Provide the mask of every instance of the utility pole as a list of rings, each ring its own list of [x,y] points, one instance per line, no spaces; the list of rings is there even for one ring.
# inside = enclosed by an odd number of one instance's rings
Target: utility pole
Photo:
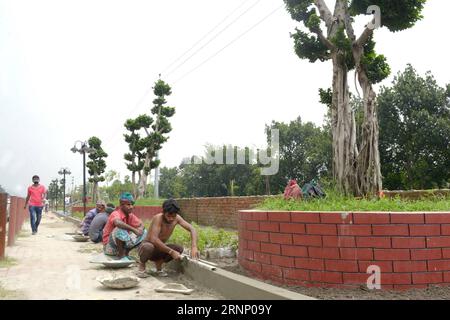
[[[86,213],[86,203],[87,199],[86,184],[86,153],[91,153],[95,152],[95,149],[88,147],[88,145],[86,141],[76,141],[74,145],[75,146],[71,148],[71,151],[75,153],[78,152],[82,154],[83,156],[83,200],[84,216]],[[77,149],[77,143],[81,143],[81,147]]]
[[[65,194],[66,184],[66,180],[65,176],[71,174],[70,170],[67,168],[61,168],[59,172],[57,172],[61,175],[63,175],[63,208],[64,216],[66,213],[66,207]]]

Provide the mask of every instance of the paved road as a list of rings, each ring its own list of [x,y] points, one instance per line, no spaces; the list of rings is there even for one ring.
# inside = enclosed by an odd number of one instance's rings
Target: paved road
[[[221,295],[209,289],[199,286],[182,275],[171,273],[168,278],[159,278],[151,277],[142,279],[139,287],[123,290],[113,290],[104,287],[94,279],[100,276],[105,276],[113,273],[120,274],[133,275],[137,267],[116,270],[106,269],[97,264],[93,264],[89,262],[92,256],[98,255],[103,247],[99,244],[74,242],[66,233],[75,231],[75,225],[66,221],[52,213],[44,214],[38,235],[31,235],[31,229],[28,223],[23,227],[22,234],[17,240],[15,246],[7,248],[7,256],[16,260],[17,265],[6,268],[0,268],[0,283],[5,289],[13,291],[22,299],[50,299],[54,300],[65,299],[192,299],[224,299]],[[195,290],[193,294],[187,295],[160,293],[155,292],[154,289],[170,282],[177,282]]]

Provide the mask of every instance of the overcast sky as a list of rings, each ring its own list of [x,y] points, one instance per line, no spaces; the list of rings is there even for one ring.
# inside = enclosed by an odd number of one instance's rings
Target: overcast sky
[[[125,120],[149,111],[154,97],[150,89],[162,72],[162,79],[171,84],[173,93],[168,102],[177,109],[172,121],[173,129],[160,154],[163,166],[178,166],[184,157],[202,153],[205,143],[258,147],[265,146],[264,126],[274,120],[288,122],[300,116],[321,126],[326,109],[318,103],[318,87],[331,87],[331,62],[311,64],[295,56],[289,33],[297,26],[285,9],[281,0],[169,0],[162,1],[134,0],[38,0],[0,0],[0,164],[0,184],[12,194],[23,195],[34,174],[39,174],[46,187],[61,167],[70,167],[76,184],[82,184],[82,156],[69,151],[76,140],[85,140],[94,135],[101,139],[108,154],[107,168],[121,172],[122,178],[127,172],[123,158],[127,148],[123,138]],[[410,63],[422,74],[430,69],[441,86],[449,82],[448,40],[444,40],[448,27],[446,20],[450,11],[450,1],[429,0],[423,13],[425,18],[412,29],[394,34],[382,29],[376,31],[377,51],[386,54],[394,75]],[[172,63],[227,17],[228,18],[176,64]],[[367,17],[360,17],[357,30],[361,31]],[[382,83],[389,86],[392,76]],[[184,63],[197,49],[198,53]]]

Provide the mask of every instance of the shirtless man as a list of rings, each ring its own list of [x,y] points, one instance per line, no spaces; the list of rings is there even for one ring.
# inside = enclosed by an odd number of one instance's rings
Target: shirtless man
[[[181,259],[181,254],[183,251],[183,247],[175,244],[165,244],[172,234],[175,227],[179,225],[191,233],[191,257],[197,259],[199,258],[197,246],[197,233],[193,226],[187,222],[179,215],[180,209],[175,200],[169,199],[162,204],[163,212],[153,217],[152,223],[147,238],[143,241],[138,250],[140,259],[139,269],[137,273],[138,277],[147,277],[146,268],[146,262],[150,260],[154,262],[156,267],[156,275],[161,276],[168,276],[162,269],[162,265],[174,259]]]

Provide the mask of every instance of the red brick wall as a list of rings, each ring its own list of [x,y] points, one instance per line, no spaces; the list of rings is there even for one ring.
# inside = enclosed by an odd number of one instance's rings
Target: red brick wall
[[[222,197],[200,198],[188,198],[176,199],[181,208],[182,216],[189,222],[195,222],[201,225],[213,226],[225,228],[237,229],[238,211],[252,208],[266,198],[265,196],[252,196],[250,197]]]
[[[161,206],[135,206],[134,208],[134,212],[140,219],[145,220],[149,220],[155,215],[163,211]],[[72,212],[83,212],[84,207],[74,207],[76,206],[72,207]],[[87,211],[92,210],[90,209],[96,208],[91,206],[87,206]]]
[[[280,284],[331,287],[354,287],[365,286],[370,275],[366,273],[368,265],[378,265],[381,269],[381,281],[382,289],[400,289],[425,288],[431,285],[443,285],[450,286],[450,212],[436,213],[373,213],[355,212],[344,215],[334,212],[309,213],[299,212],[265,212],[248,210],[239,212],[239,264],[258,278],[269,279]]]

